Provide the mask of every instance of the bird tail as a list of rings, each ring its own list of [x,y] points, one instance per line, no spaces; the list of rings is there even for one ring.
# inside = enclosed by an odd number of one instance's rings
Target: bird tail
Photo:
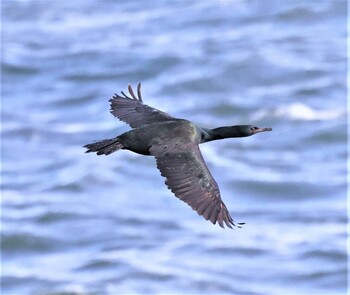
[[[99,155],[108,155],[122,148],[123,148],[123,146],[121,142],[120,144],[118,137],[111,139],[107,139],[100,141],[95,142],[84,146],[87,150],[86,153],[92,152],[96,152],[98,156]]]

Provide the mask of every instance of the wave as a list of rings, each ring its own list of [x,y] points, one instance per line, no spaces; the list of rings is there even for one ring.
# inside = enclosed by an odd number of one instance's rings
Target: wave
[[[320,110],[314,109],[302,103],[296,102],[290,104],[284,105],[274,108],[266,109],[258,111],[253,114],[253,119],[258,120],[268,118],[280,118],[282,117],[297,120],[313,121],[314,120],[332,120],[344,117],[346,114],[346,110],[337,108],[338,109]]]

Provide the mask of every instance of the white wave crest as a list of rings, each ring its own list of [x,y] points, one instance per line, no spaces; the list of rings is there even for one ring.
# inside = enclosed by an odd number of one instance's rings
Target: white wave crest
[[[302,103],[297,102],[286,105],[283,105],[273,109],[267,109],[259,111],[253,114],[253,119],[257,120],[265,118],[278,117],[284,117],[297,120],[331,120],[339,118],[346,114],[346,110],[340,109],[316,110]]]

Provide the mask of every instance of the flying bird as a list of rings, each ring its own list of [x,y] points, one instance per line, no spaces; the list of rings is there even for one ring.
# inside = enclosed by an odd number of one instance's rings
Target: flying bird
[[[137,97],[129,83],[128,88],[130,96],[121,91],[121,95],[115,94],[110,100],[110,112],[118,119],[130,125],[133,129],[113,138],[99,141],[83,146],[87,149],[86,153],[95,152],[99,155],[108,155],[121,149],[128,150],[141,155],[150,155],[155,157],[157,166],[162,176],[166,178],[165,183],[170,190],[174,193],[176,197],[185,202],[200,215],[214,224],[218,223],[222,228],[227,227],[232,228],[232,226],[240,227],[245,223],[238,223],[234,221],[221,197],[218,185],[207,167],[199,148],[199,144],[220,139],[252,136],[258,133],[272,130],[272,128],[261,128],[251,125],[239,125],[223,127],[212,129],[202,128],[187,120],[173,117],[166,113],[151,107],[143,103],[141,92],[141,83],[138,83]]]

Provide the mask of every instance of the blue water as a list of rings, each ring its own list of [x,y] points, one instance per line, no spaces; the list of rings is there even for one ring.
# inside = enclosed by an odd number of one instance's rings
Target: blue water
[[[2,5],[1,181],[2,209],[1,216],[2,294],[345,294],[347,290],[347,181],[346,42],[347,2],[340,0],[275,0],[159,1],[59,0],[55,1],[3,0]],[[207,128],[225,125],[244,124],[272,127],[273,132],[259,134],[252,137],[208,143],[201,146],[204,157],[220,187],[222,196],[234,219],[247,224],[240,230],[223,229],[204,220],[167,190],[152,158],[121,151],[107,157],[84,153],[82,146],[95,140],[113,137],[129,129],[110,115],[108,99],[116,92],[126,91],[128,81],[135,85],[140,80],[143,84],[143,97],[147,104]]]

